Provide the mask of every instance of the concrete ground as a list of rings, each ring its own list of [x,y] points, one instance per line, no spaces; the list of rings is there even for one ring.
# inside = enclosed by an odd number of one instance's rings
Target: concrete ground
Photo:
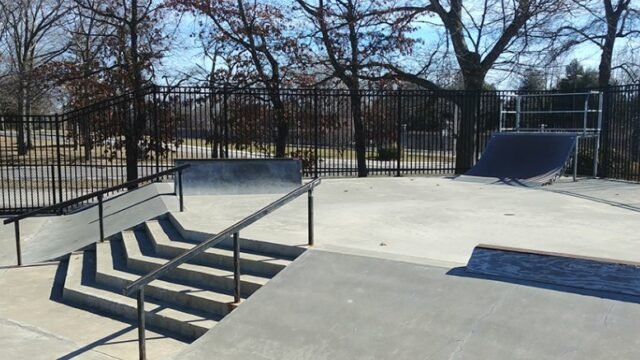
[[[198,359],[240,360],[249,359],[297,360],[422,359],[438,360],[453,359],[485,360],[490,359],[569,359],[581,360],[640,359],[640,338],[637,333],[637,325],[640,320],[640,305],[636,303],[575,294],[568,289],[549,289],[468,277],[463,272],[436,267],[358,256],[311,250],[266,285],[209,332],[174,357],[181,360]]]
[[[373,258],[381,258],[392,267],[421,266],[416,276],[406,288],[411,300],[407,303],[402,301],[406,297],[388,298],[379,312],[391,312],[406,306],[436,306],[426,297],[429,286],[416,286],[433,281],[440,289],[447,289],[454,276],[444,275],[449,269],[466,263],[474,246],[484,243],[633,261],[640,261],[639,185],[605,181],[563,182],[547,188],[538,189],[465,183],[442,178],[406,177],[402,178],[327,179],[315,190],[316,238],[317,249],[367,259],[354,262],[367,278],[366,264]],[[57,263],[18,268],[0,268],[0,286],[6,290],[0,296],[0,349],[9,349],[13,359],[32,359],[34,354],[57,358],[110,356],[123,359],[136,358],[135,326],[62,304],[55,299]],[[510,307],[525,313],[547,306],[561,306],[568,314],[549,312],[541,318],[523,317],[518,324],[534,321],[534,335],[555,329],[542,326],[547,321],[560,325],[562,318],[577,326],[574,331],[609,326],[611,318],[626,327],[626,318],[636,322],[640,319],[627,302],[612,306],[613,313],[607,314],[609,303],[573,294],[530,288],[523,291],[466,278],[454,281],[452,300],[460,310],[468,305],[460,298],[481,296],[468,312],[467,325],[481,324],[473,332],[486,331],[501,335],[510,331],[497,326],[517,317]],[[275,199],[277,195],[251,196],[210,196],[186,197],[186,213],[175,213],[184,223],[185,227],[207,233],[215,233]],[[302,197],[242,231],[241,237],[303,246],[307,238],[306,197]],[[436,314],[432,319],[420,318],[425,324],[407,323],[420,334],[437,336],[432,341],[455,358],[466,352],[456,352],[457,344],[466,345],[465,335],[453,325],[440,336],[426,330],[426,325],[443,318]],[[185,348],[185,344],[173,339],[149,334],[154,339],[147,344],[150,359],[173,356]],[[354,279],[340,277],[344,272],[330,260],[324,265],[328,279],[374,298],[365,288],[393,289],[389,283],[375,285],[365,282],[353,289]],[[13,230],[0,226],[0,261],[13,257]],[[313,319],[324,316],[329,294],[321,293],[317,307],[305,307],[304,313]],[[615,327],[602,341],[610,338],[611,348],[624,346],[616,340],[633,341]],[[505,309],[498,303],[497,317],[483,312],[491,301],[503,299],[501,293],[508,299]],[[568,339],[581,346],[591,340],[596,344],[601,344],[597,338],[577,339],[587,332],[569,334]],[[585,353],[553,343],[549,355],[565,349],[569,357]],[[381,343],[379,327],[367,332],[361,327],[355,330]],[[389,323],[386,329],[395,336],[403,333],[403,324]],[[464,322],[461,314],[443,312],[460,324]],[[356,323],[369,313],[363,311],[354,315]],[[261,290],[244,305],[258,302]],[[515,327],[523,336],[519,343],[524,344],[527,332]],[[479,354],[502,354],[488,348]],[[522,354],[534,354],[529,347],[523,346]],[[531,343],[538,347],[550,336]],[[584,310],[585,319],[577,319],[579,309]],[[338,336],[343,327],[329,328]],[[464,294],[461,289],[468,286],[474,291]],[[280,308],[303,312],[284,304]],[[232,322],[235,313],[219,326]],[[566,304],[579,304],[576,311]],[[46,356],[35,349],[48,349]],[[309,276],[306,281],[310,284],[317,280]],[[530,297],[536,301],[520,304]],[[303,348],[299,358],[309,353]],[[303,301],[298,296],[290,301]]]
[[[532,249],[537,250],[633,261],[640,261],[640,213],[632,208],[640,204],[640,185],[602,180],[587,180],[575,183],[564,182],[548,187],[536,188],[470,183],[443,178],[422,177],[326,179],[315,191],[315,205],[316,243],[319,248],[347,252],[354,250],[365,251],[385,257],[396,255],[411,256],[420,262],[426,259],[443,264],[465,264],[475,246],[480,243]],[[275,199],[278,195],[244,196],[208,196],[186,197],[187,212],[175,214],[189,228],[208,232],[221,230]],[[290,244],[303,245],[307,236],[307,198],[303,196],[241,232],[241,237]]]
[[[61,286],[55,284],[56,277],[60,281],[61,274],[56,274],[58,270],[58,262],[52,262],[18,268],[0,268],[0,289],[4,289],[0,295],[0,358],[29,360],[42,359],[132,359],[137,356],[137,328],[129,324],[70,306],[60,302]],[[163,358],[174,354],[185,347],[185,343],[151,332],[147,332],[148,359]]]

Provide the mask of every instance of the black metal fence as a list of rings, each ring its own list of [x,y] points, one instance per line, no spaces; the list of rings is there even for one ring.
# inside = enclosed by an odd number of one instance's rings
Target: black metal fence
[[[351,93],[341,90],[299,89],[281,90],[276,96],[263,89],[215,89],[203,87],[151,87],[137,99],[128,94],[60,115],[30,116],[0,116],[0,212],[15,213],[67,200],[83,194],[119,184],[127,180],[127,156],[136,158],[138,176],[148,175],[172,167],[176,158],[259,158],[279,156],[301,158],[306,176],[353,176],[358,175]],[[366,90],[359,93],[364,131],[366,165],[370,175],[451,174],[467,170],[456,168],[456,156],[461,149],[459,141],[471,149],[475,159],[479,158],[489,138],[500,127],[500,111],[511,106],[514,92],[490,91],[472,94],[460,91],[393,90]],[[605,93],[600,175],[618,179],[640,181],[640,90],[638,85],[613,87]],[[584,97],[566,96],[559,102],[542,97],[524,108],[581,108]],[[581,124],[583,114],[577,112],[526,120],[537,126],[543,123]],[[580,156],[581,172],[590,174],[593,155],[590,146],[580,146],[583,150]],[[461,139],[461,125],[472,114],[474,139]],[[133,144],[127,142],[127,134],[135,134]],[[470,96],[478,101],[469,101]]]

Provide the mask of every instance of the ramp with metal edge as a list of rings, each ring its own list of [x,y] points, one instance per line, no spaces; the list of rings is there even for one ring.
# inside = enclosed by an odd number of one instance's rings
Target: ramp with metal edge
[[[536,185],[543,185],[551,183],[563,173],[576,145],[577,135],[569,133],[498,133],[493,135],[477,164],[464,175],[468,176],[498,179],[503,182],[511,183],[521,181]]]
[[[176,166],[187,163],[191,165],[188,171],[184,172],[181,179],[184,195],[225,195],[248,194],[266,194],[285,193],[290,191],[302,184],[302,169],[300,160],[290,159],[176,159]]]

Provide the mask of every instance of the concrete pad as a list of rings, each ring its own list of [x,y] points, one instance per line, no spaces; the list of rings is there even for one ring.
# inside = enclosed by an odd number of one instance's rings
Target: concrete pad
[[[403,255],[465,265],[475,246],[481,243],[545,251],[632,261],[640,261],[640,214],[635,211],[599,202],[538,189],[459,182],[444,178],[410,177],[404,178],[327,179],[315,191],[316,243],[319,248],[326,246],[358,249],[387,254]],[[214,196],[186,197],[187,212],[174,214],[185,227],[204,232],[218,232],[279,197],[279,195],[258,196]],[[304,245],[307,238],[307,199],[303,196],[259,221],[241,232],[241,237],[293,245]]]
[[[174,357],[178,359],[273,359],[284,360],[319,359],[344,360],[363,359],[566,359],[635,359],[640,357],[640,340],[636,330],[640,317],[640,304],[576,294],[567,289],[553,290],[482,279],[451,275],[443,268],[312,250],[303,255],[209,332]]]
[[[63,216],[52,216],[29,219],[20,222],[21,232],[22,259],[24,264],[31,264],[56,258],[94,243],[99,240],[98,206],[93,206],[78,212]],[[173,185],[166,183],[153,183],[134,191],[125,193],[111,198],[104,202],[104,226],[105,238],[172,210],[178,209],[178,199],[173,194]],[[0,225],[3,245],[13,242],[13,252],[3,250],[1,259],[7,263],[6,259],[13,259],[12,265],[16,263],[15,248],[14,224]],[[28,231],[23,233],[23,228]]]
[[[0,269],[0,288],[5,289],[0,297],[0,357],[14,360],[83,358],[92,359],[132,359],[137,357],[137,328],[132,325],[60,303],[61,291],[61,274],[57,274],[58,262],[15,268]],[[173,354],[187,346],[183,342],[147,331],[148,359],[158,359]]]

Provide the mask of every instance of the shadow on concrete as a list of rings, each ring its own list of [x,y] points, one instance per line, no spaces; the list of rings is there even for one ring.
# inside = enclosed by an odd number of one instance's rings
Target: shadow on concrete
[[[123,317],[115,316],[109,313],[87,307],[71,304],[64,302],[63,297],[64,284],[68,268],[68,261],[64,260],[59,262],[58,268],[54,277],[54,280],[50,295],[50,300],[66,305],[69,305],[95,314],[113,319],[129,324],[129,326],[96,340],[57,359],[62,360],[73,359],[87,352],[92,351],[99,347],[118,344],[137,342],[138,339],[119,341],[112,341],[112,340],[137,329],[137,323]],[[82,285],[99,287],[95,281],[95,262],[90,259],[88,255],[93,251],[87,251],[83,258],[82,281]],[[170,337],[185,342],[190,342],[186,339],[172,334],[146,337],[147,340],[156,340]],[[157,313],[165,309],[165,306],[160,306],[152,310],[147,310],[146,313]],[[160,332],[161,330],[147,324],[146,329],[156,332]]]
[[[19,266],[17,265],[6,265],[0,266],[0,270],[9,269],[17,269],[28,268],[37,267],[52,266],[56,264],[56,262],[42,262],[44,263],[28,264]]]
[[[640,297],[611,292],[591,290],[575,287],[564,286],[515,278],[503,277],[479,274],[466,271],[466,267],[457,267],[450,270],[446,273],[447,275],[484,280],[496,281],[501,282],[556,291],[581,295],[620,301],[629,303],[640,304]]]
[[[615,201],[609,200],[603,198],[582,194],[572,191],[567,190],[563,190],[543,189],[547,191],[559,194],[566,195],[582,199],[596,202],[620,208],[631,211],[640,212],[640,207]],[[640,185],[639,188],[640,191]]]
[[[502,185],[518,187],[533,188],[539,188],[544,185],[533,182],[521,179],[504,177],[500,178],[496,177],[483,177],[463,175],[456,175],[458,176],[445,177],[454,181],[460,181],[464,182],[480,184],[489,185]]]

